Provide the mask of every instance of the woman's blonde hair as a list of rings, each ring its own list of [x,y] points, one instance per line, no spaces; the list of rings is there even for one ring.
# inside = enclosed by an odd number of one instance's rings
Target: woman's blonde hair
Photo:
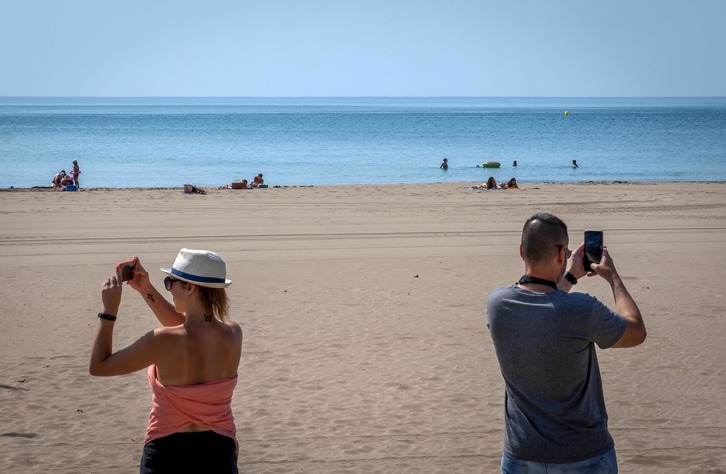
[[[211,312],[214,317],[223,323],[227,319],[230,302],[227,296],[224,288],[212,288],[200,286],[197,286],[201,301],[206,311]]]

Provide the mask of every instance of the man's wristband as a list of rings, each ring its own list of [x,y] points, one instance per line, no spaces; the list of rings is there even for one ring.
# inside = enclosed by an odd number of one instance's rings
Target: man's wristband
[[[110,321],[116,321],[117,317],[117,316],[112,315],[105,313],[98,313],[98,318]]]
[[[564,274],[564,278],[573,285],[576,285],[578,280],[577,279],[576,277],[569,272],[567,272]]]

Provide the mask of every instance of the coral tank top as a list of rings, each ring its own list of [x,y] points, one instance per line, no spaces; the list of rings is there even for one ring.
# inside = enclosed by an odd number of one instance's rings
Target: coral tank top
[[[165,386],[157,379],[156,366],[152,364],[148,367],[147,376],[152,393],[152,406],[149,418],[144,444],[152,440],[173,434],[193,424],[206,428],[219,434],[234,439],[237,452],[236,428],[231,407],[231,399],[238,380],[237,376],[227,379],[222,379],[201,384],[191,385]]]

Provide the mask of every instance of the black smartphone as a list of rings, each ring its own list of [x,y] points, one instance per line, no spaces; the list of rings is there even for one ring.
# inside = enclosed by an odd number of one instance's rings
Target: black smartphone
[[[134,269],[136,264],[136,260],[132,258],[132,260],[119,263],[116,268],[118,278],[122,281],[128,281],[134,278]]]
[[[591,264],[600,262],[602,258],[603,242],[603,231],[595,230],[585,230],[584,235],[585,248],[584,251],[584,267],[587,272],[591,272]]]

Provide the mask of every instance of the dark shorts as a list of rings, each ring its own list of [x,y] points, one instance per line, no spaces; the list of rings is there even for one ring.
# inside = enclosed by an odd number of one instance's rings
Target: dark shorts
[[[238,473],[235,441],[231,438],[216,433],[212,431],[203,431],[201,432],[177,433],[150,441],[144,447],[140,465],[140,474],[192,473],[217,474]]]

